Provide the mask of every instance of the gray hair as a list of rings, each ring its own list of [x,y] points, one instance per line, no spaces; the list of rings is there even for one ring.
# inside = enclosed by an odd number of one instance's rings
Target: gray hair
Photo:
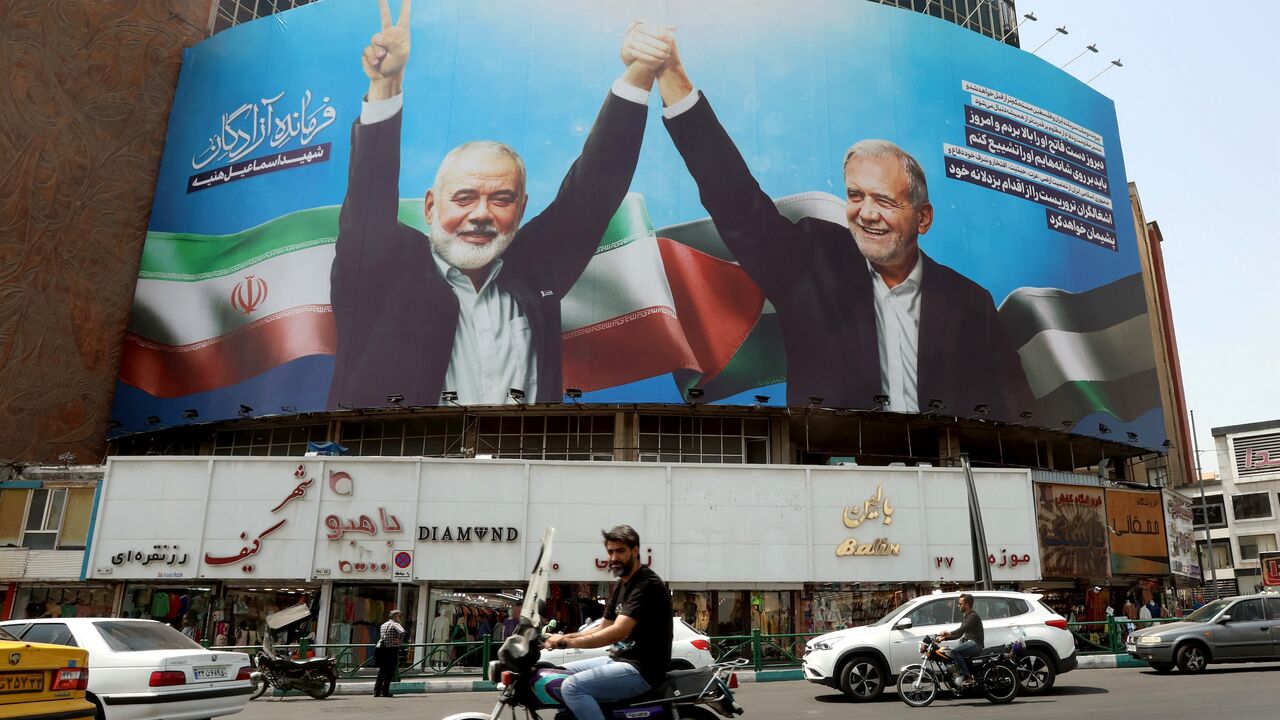
[[[517,171],[519,193],[524,194],[526,179],[526,171],[524,161],[518,152],[506,144],[492,140],[479,140],[466,142],[450,150],[441,161],[433,183],[432,188],[438,193],[443,179],[446,173],[462,154],[475,150],[481,150],[508,158],[515,164]]]
[[[605,542],[612,541],[622,543],[631,548],[638,548],[640,541],[638,533],[630,525],[618,525],[606,531],[602,529],[601,533]]]
[[[900,160],[908,178],[909,199],[912,205],[918,209],[929,202],[927,182],[923,169],[915,158],[890,141],[879,139],[864,139],[853,144],[845,154],[842,170],[846,170],[851,159],[855,157],[893,158]]]

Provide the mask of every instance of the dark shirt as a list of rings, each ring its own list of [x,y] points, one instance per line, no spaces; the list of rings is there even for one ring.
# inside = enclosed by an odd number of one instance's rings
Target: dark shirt
[[[955,630],[949,633],[952,638],[963,633],[962,640],[974,640],[979,648],[984,648],[984,632],[982,620],[976,611],[970,610],[964,617],[960,626]]]
[[[648,567],[642,565],[627,583],[618,580],[604,609],[604,620],[614,621],[620,615],[625,615],[637,622],[632,631],[620,644],[622,648],[612,653],[615,660],[632,664],[651,688],[663,681],[670,662],[673,638],[673,608],[669,592],[660,577]]]

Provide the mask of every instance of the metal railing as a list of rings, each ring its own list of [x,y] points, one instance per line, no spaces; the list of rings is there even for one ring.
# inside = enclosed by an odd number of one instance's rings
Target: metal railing
[[[1181,621],[1183,618],[1158,618],[1147,620],[1134,620],[1109,616],[1102,621],[1068,622],[1068,628],[1072,633],[1076,642],[1077,653],[1081,655],[1114,654],[1125,653],[1125,639],[1134,631],[1165,623]]]

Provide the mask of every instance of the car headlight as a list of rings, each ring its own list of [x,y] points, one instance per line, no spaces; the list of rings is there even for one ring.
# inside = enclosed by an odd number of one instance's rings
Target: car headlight
[[[828,642],[822,641],[824,642],[815,642],[810,645],[808,649],[811,651],[823,651],[831,649],[831,644]]]
[[[1161,637],[1158,635],[1146,635],[1148,636],[1143,636],[1138,639],[1138,643],[1144,645],[1151,645],[1161,643]]]

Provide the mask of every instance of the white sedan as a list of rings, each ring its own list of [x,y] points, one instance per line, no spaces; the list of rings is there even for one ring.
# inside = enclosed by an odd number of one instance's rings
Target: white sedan
[[[714,659],[710,651],[710,643],[709,638],[684,622],[681,617],[673,617],[673,639],[670,669],[691,669],[705,667],[713,663]],[[571,662],[603,656],[609,652],[609,647],[588,649],[569,649],[543,650],[540,659],[558,666]],[[598,619],[583,626],[578,632],[588,632],[602,622]]]
[[[88,651],[88,663],[91,668],[86,697],[96,705],[98,720],[195,720],[240,712],[248,702],[251,691],[249,658],[245,653],[207,650],[170,626],[151,620],[104,618],[51,618],[3,622],[0,626],[25,641],[77,646]]]

